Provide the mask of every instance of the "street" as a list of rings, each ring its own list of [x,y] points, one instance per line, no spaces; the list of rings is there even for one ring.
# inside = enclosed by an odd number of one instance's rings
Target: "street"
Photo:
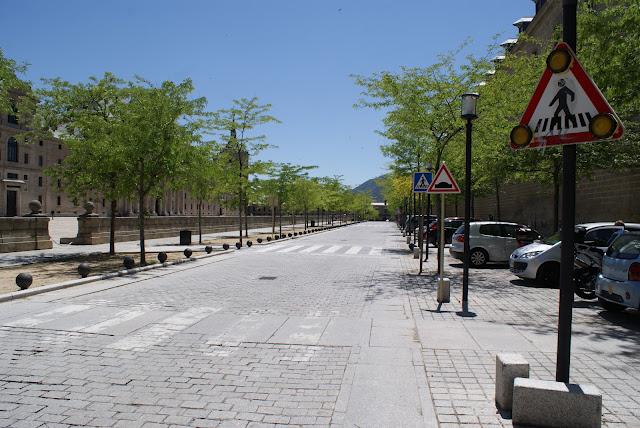
[[[451,303],[437,310],[434,248],[422,276],[394,222],[370,222],[266,245],[260,245],[192,263],[148,271],[128,277],[105,280],[0,305],[0,426],[229,426],[250,427],[278,425],[388,427],[512,426],[509,416],[497,413],[494,403],[495,354],[501,351],[521,353],[531,366],[531,378],[554,380],[558,290],[537,287],[517,279],[502,265],[471,271],[469,308],[474,317],[460,317],[462,264],[447,255],[445,266],[452,283]],[[603,393],[603,427],[640,426],[640,316],[636,310],[617,314],[605,312],[594,302],[576,298],[573,315],[571,382],[595,384]]]

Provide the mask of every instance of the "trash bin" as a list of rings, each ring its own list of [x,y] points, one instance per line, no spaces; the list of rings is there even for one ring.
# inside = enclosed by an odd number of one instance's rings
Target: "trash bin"
[[[189,230],[180,230],[179,234],[180,240],[180,245],[191,245],[191,238],[192,232]]]
[[[315,227],[315,220],[311,220],[311,227]]]

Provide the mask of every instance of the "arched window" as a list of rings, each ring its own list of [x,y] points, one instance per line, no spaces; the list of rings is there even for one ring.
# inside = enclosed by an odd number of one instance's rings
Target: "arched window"
[[[10,137],[7,143],[7,157],[8,161],[13,162],[18,162],[18,144],[14,137]]]

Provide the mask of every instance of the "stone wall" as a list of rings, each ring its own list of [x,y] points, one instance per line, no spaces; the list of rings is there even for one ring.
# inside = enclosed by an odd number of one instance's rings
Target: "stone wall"
[[[147,218],[145,222],[145,239],[149,239],[173,237],[178,237],[180,230],[190,230],[195,238],[198,232],[198,216],[160,216]],[[61,243],[71,243],[75,245],[89,245],[109,243],[110,217],[87,217],[78,217],[78,235],[74,238],[62,238]],[[202,216],[202,234],[231,231],[237,231],[237,224],[238,218],[234,216]],[[118,217],[116,221],[116,242],[134,241],[139,239],[138,217]],[[271,216],[248,216],[249,229],[256,228],[270,227],[272,223]],[[283,216],[282,222],[283,226],[291,224],[291,218]],[[276,218],[276,231],[278,227],[278,218]],[[297,220],[301,220],[304,218],[298,215]]]
[[[13,217],[11,218],[0,218],[0,253],[21,251],[51,249],[53,245],[49,235],[48,229],[49,217]]]
[[[614,221],[620,218],[626,222],[640,222],[640,199],[635,194],[635,189],[640,188],[640,168],[631,170],[615,171],[604,170],[596,172],[592,178],[579,180],[576,186],[576,223],[600,221]],[[528,224],[544,234],[553,233],[553,190],[552,185],[530,182],[506,185],[500,191],[501,206],[501,220]],[[497,208],[495,194],[475,198],[474,215],[478,220],[487,220],[491,216],[497,220]],[[464,199],[459,197],[458,215],[464,215]],[[454,215],[455,208],[451,202],[447,204],[447,215]]]

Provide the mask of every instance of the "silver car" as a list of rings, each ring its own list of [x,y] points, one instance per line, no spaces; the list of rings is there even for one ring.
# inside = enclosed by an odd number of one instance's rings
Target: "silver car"
[[[560,246],[560,232],[557,233],[541,241],[530,244],[517,249],[510,256],[509,263],[511,272],[517,276],[524,279],[535,280],[541,284],[547,284],[554,285],[558,283],[559,276],[561,251]],[[599,222],[597,223],[587,223],[576,225],[576,227],[586,229],[584,242],[590,242],[592,246],[597,247],[604,252],[608,246],[608,242],[614,233],[621,230],[623,226],[617,226],[612,222]],[[631,230],[640,230],[640,224],[628,223],[625,228]]]
[[[599,276],[596,283],[596,294],[601,305],[609,311],[620,311],[626,307],[640,309],[640,233],[625,233],[615,239],[603,257],[602,272]]]
[[[514,250],[523,244],[523,238],[519,235],[524,234],[529,243],[534,239],[539,237],[538,233],[521,224],[506,222],[484,221],[470,222],[470,253],[471,265],[474,267],[481,267],[489,263],[505,263],[509,261],[509,257]],[[463,260],[464,250],[464,226],[460,226],[455,232],[452,238],[452,243],[449,249],[450,254],[457,259]]]

